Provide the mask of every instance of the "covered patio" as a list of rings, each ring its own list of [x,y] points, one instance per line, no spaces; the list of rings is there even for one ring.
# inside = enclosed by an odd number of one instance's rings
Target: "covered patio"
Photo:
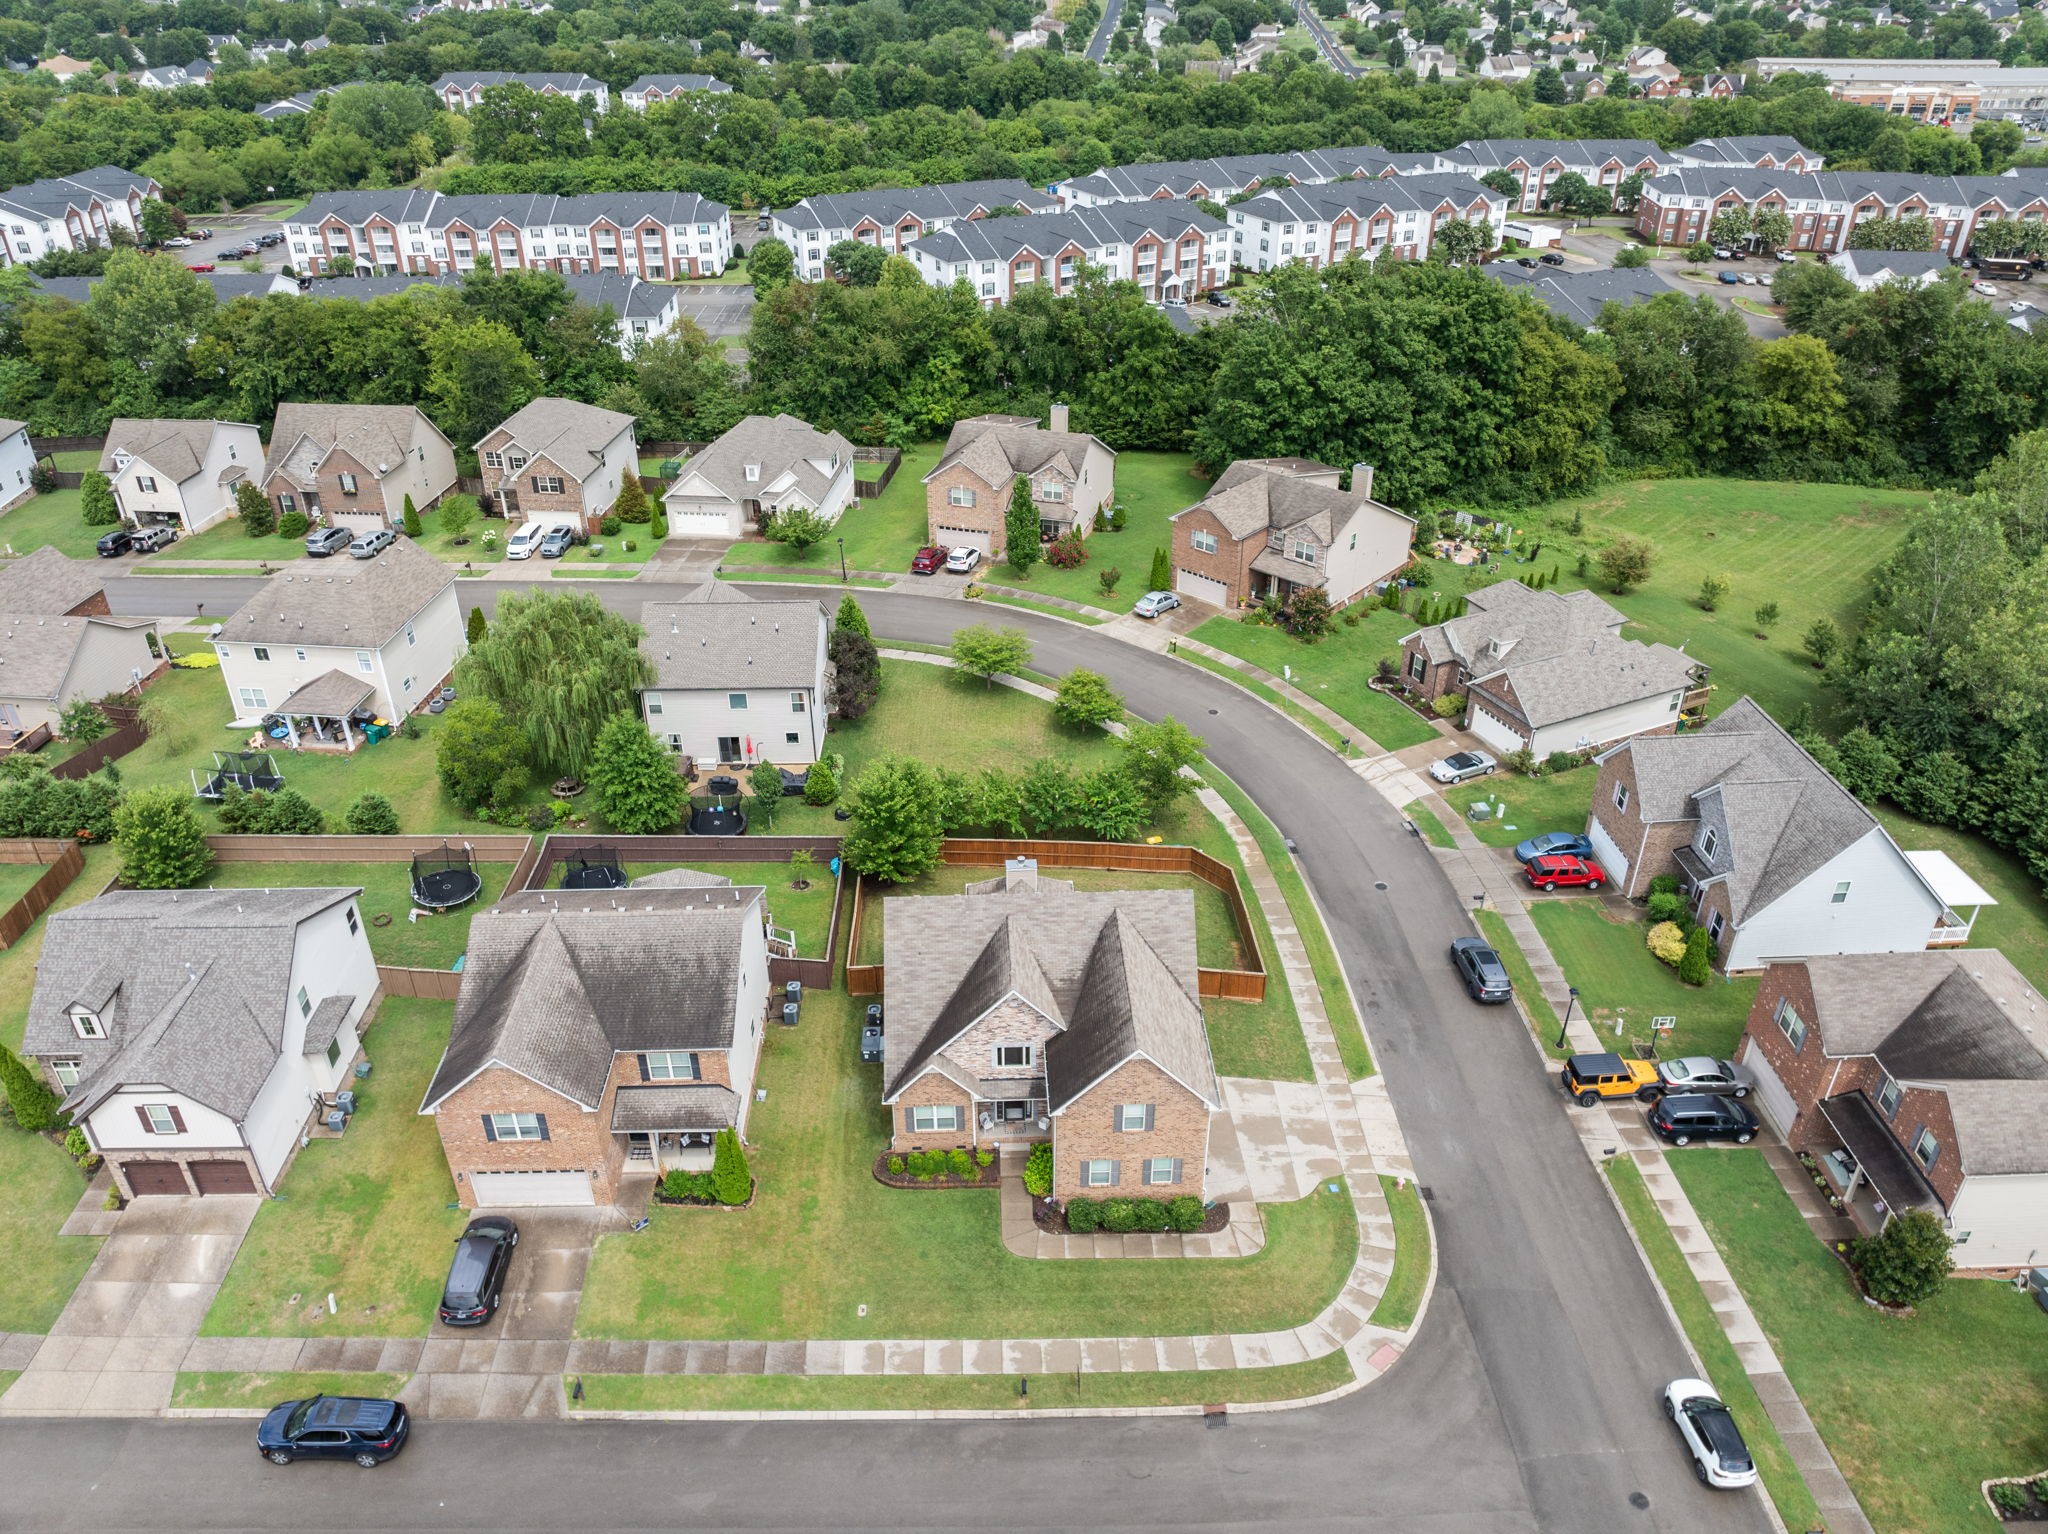
[[[1819,1107],[1823,1118],[1840,1143],[1817,1158],[1856,1225],[1867,1234],[1879,1233],[1893,1214],[1919,1207],[1940,1218],[1944,1215],[1941,1201],[1908,1151],[1902,1147],[1867,1094],[1858,1089],[1821,1100]]]
[[[1297,590],[1325,587],[1327,574],[1315,565],[1291,558],[1279,547],[1269,546],[1254,557],[1250,566],[1252,572],[1251,593],[1256,600],[1274,596],[1284,602],[1291,601]]]
[[[1905,856],[1943,904],[1944,909],[1929,938],[1928,948],[1960,947],[1967,944],[1975,921],[1981,910],[2000,903],[1946,853],[1937,850],[1905,851]]]
[[[325,750],[351,753],[361,745],[382,737],[374,732],[379,726],[365,707],[375,691],[368,680],[331,669],[299,687],[270,713],[284,722],[290,747],[295,750]]]
[[[737,1123],[738,1096],[730,1087],[709,1082],[622,1086],[615,1093],[611,1132],[627,1136],[626,1173],[651,1172],[658,1177],[671,1170],[700,1172],[712,1169],[716,1133]]]

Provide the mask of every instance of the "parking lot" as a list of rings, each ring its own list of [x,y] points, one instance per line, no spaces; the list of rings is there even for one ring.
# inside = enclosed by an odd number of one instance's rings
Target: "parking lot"
[[[675,289],[680,299],[680,313],[693,320],[709,336],[743,336],[749,328],[756,296],[750,285],[708,284],[678,284]]]
[[[171,248],[168,252],[189,266],[213,265],[220,270],[235,270],[248,258],[232,254],[237,247],[267,235],[278,235],[279,242],[264,249],[255,257],[267,271],[276,271],[287,262],[287,248],[282,239],[282,225],[277,219],[248,215],[226,214],[190,220],[190,226],[209,230],[209,236],[182,247]]]

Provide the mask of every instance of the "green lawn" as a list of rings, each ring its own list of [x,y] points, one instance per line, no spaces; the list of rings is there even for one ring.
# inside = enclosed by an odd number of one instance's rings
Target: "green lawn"
[[[1337,1293],[1355,1258],[1356,1230],[1346,1195],[1319,1192],[1298,1203],[1266,1206],[1267,1245],[1250,1259],[1042,1261],[1011,1256],[1001,1244],[996,1191],[922,1193],[884,1188],[869,1173],[888,1136],[878,1071],[857,1062],[857,1000],[835,991],[812,996],[800,1028],[770,1030],[758,1078],[767,1095],[752,1111],[753,1167],[760,1184],[753,1207],[740,1214],[656,1206],[649,1230],[601,1237],[584,1287],[577,1327],[580,1336],[647,1338],[867,1338],[1166,1335],[1253,1330],[1299,1324]]]
[[[476,519],[464,535],[469,541],[457,547],[451,536],[440,531],[433,514],[425,515],[422,536],[415,541],[420,549],[450,563],[494,564],[503,561],[507,526],[501,519]],[[486,531],[496,536],[488,547],[481,539]]]
[[[373,954],[378,963],[400,967],[448,969],[466,949],[470,918],[499,897],[513,869],[511,863],[478,863],[484,887],[477,901],[443,915],[410,920],[410,861],[385,863],[217,863],[204,884],[221,888],[276,888],[362,886],[361,905]],[[389,925],[376,925],[380,914],[392,917]]]
[[[1350,1382],[1354,1376],[1342,1351],[1302,1363],[1264,1368],[1178,1372],[1052,1373],[1030,1376],[1028,1397],[1019,1397],[1017,1378],[1007,1375],[898,1376],[581,1375],[586,1400],[570,1409],[601,1411],[872,1411],[1015,1410],[1018,1414],[1064,1408],[1141,1407],[1290,1400],[1321,1394]]]
[[[1271,704],[1334,750],[1348,757],[1356,753],[1358,747],[1344,748],[1343,741],[1345,737],[1318,716],[1265,683],[1224,663],[1190,650],[1176,649],[1173,653],[1181,661],[1217,675]]]
[[[17,1051],[22,1043],[38,958],[49,915],[46,911],[15,944],[0,952],[0,1044]],[[118,870],[118,855],[112,846],[97,846],[84,849],[85,869],[57,899],[51,909],[61,910],[96,896]]]
[[[789,862],[707,862],[692,864],[666,863],[628,864],[624,870],[631,879],[677,867],[688,867],[727,878],[736,886],[763,886],[771,924],[794,931],[800,956],[830,958],[826,952],[835,886],[828,860],[820,860],[809,879],[809,888],[799,891],[791,887],[792,874]]]
[[[1671,1156],[1675,1170],[1826,1442],[1877,1529],[1968,1532],[1997,1528],[1977,1490],[1982,1479],[2033,1473],[2048,1465],[2048,1347],[2043,1344],[2044,1317],[2029,1298],[2003,1282],[1953,1280],[1911,1320],[1897,1320],[1864,1307],[1835,1258],[1816,1241],[1759,1152],[1751,1149]]]
[[[248,535],[239,517],[231,516],[198,533],[181,537],[164,551],[165,561],[213,560],[267,560],[274,565],[300,559],[305,553],[303,539],[288,539],[274,533],[258,537]],[[344,552],[339,558],[349,558]]]
[[[99,1238],[58,1236],[57,1231],[85,1191],[86,1181],[70,1157],[48,1138],[17,1129],[10,1119],[0,1125],[0,1267],[7,1279],[0,1286],[0,1331],[48,1332],[99,1248]]]
[[[10,908],[38,881],[47,870],[42,864],[0,864],[0,912]]]
[[[1396,1256],[1393,1271],[1371,1317],[1374,1324],[1392,1329],[1405,1329],[1412,1325],[1419,1311],[1426,1290],[1431,1265],[1429,1226],[1414,1182],[1401,1186],[1394,1177],[1382,1175],[1380,1179],[1395,1230]]]
[[[988,593],[980,599],[992,605],[1015,608],[1090,626],[1098,626],[1106,620],[1092,615],[1061,608],[1049,603],[1011,597],[996,593]]]
[[[821,572],[829,566],[836,574],[840,557],[839,540],[843,539],[847,566],[881,572],[905,572],[917,550],[925,545],[928,529],[923,476],[936,466],[943,444],[927,443],[904,449],[902,464],[888,488],[877,498],[852,500],[835,526],[833,535],[801,554],[782,544],[748,540],[733,544],[725,556],[727,564],[807,567]]]
[[[1649,926],[1640,918],[1623,921],[1596,899],[1531,901],[1531,916],[1570,984],[1580,989],[1580,1009],[1593,1019],[1604,1041],[1647,1041],[1653,1016],[1675,1016],[1676,1030],[1658,1039],[1658,1053],[1667,1058],[1698,1053],[1732,1059],[1760,981],[1754,976],[1725,979],[1717,974],[1704,988],[1685,985],[1674,970],[1650,954],[1644,942]],[[1616,1033],[1617,1018],[1625,1025]]]
[[[1591,763],[1566,772],[1529,777],[1504,770],[1442,791],[1444,796],[1480,842],[1492,846],[1512,846],[1544,831],[1584,831],[1591,797],[1599,769]],[[1480,800],[1505,804],[1506,811],[1482,821],[1472,821],[1466,811]]]
[[[363,1044],[375,1071],[359,1088],[359,1110],[342,1139],[316,1140],[302,1150],[282,1182],[279,1198],[263,1204],[202,1327],[203,1335],[422,1335],[428,1331],[445,1274],[449,1246],[463,1226],[433,1118],[416,1111],[448,1039],[452,1008],[449,1003],[387,997]],[[332,1292],[339,1311],[330,1318],[325,1301]]]
[[[1873,811],[1903,849],[1945,851],[2000,904],[1982,911],[1972,927],[1970,947],[1997,947],[2039,987],[2048,983],[2048,905],[2044,905],[2041,886],[2015,857],[1973,834],[1918,821],[1882,805]]]
[[[229,1409],[268,1408],[290,1400],[320,1395],[349,1396],[389,1399],[406,1383],[408,1376],[386,1373],[280,1373],[180,1372],[175,1377],[171,1406],[186,1409]]]
[[[1126,507],[1127,525],[1121,532],[1091,533],[1087,539],[1089,558],[1080,566],[1062,571],[1040,561],[1021,577],[1000,559],[987,567],[984,578],[992,583],[1021,587],[1121,611],[1143,591],[1155,548],[1172,549],[1170,518],[1202,499],[1210,482],[1193,474],[1193,459],[1183,454],[1129,451],[1118,454],[1115,464],[1115,501]],[[1099,571],[1113,565],[1122,572],[1121,599],[1104,598],[1099,583]]]
[[[1495,911],[1483,910],[1476,914],[1481,934],[1498,953],[1508,973],[1514,993],[1546,1054],[1553,1059],[1565,1059],[1570,1052],[1569,1045],[1560,1049],[1556,1042],[1560,1028],[1560,1019],[1536,981],[1527,959],[1502,917]]]
[[[1708,1301],[1633,1161],[1624,1156],[1607,1161],[1605,1170],[1655,1274],[1714,1387],[1737,1420],[1766,1488],[1787,1529],[1806,1530],[1821,1527],[1820,1512]],[[1674,1162],[1688,1160],[1707,1151],[1672,1156]]]
[[[70,556],[89,559],[96,557],[95,542],[108,529],[88,527],[81,518],[81,492],[77,490],[57,490],[34,496],[30,501],[0,516],[0,553],[25,554],[47,544]]]
[[[1418,799],[1405,806],[1402,811],[1415,823],[1424,839],[1432,846],[1447,849],[1455,848],[1457,844],[1454,837],[1432,809]]]
[[[1409,708],[1368,685],[1378,659],[1398,657],[1400,637],[1414,629],[1413,619],[1398,612],[1375,608],[1353,628],[1340,623],[1331,636],[1312,646],[1276,628],[1219,616],[1200,625],[1190,637],[1256,665],[1278,679],[1291,669],[1293,686],[1346,719],[1383,750],[1394,751],[1437,738],[1437,731]]]
[[[103,453],[93,448],[52,453],[49,457],[53,467],[60,472],[84,472],[96,469]]]

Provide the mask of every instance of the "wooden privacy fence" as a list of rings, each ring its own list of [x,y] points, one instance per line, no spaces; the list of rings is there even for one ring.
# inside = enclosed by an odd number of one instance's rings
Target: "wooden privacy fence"
[[[84,778],[109,760],[121,757],[138,748],[148,736],[138,717],[132,719],[112,732],[52,766],[51,775],[58,779],[74,780]]]
[[[501,834],[469,835],[450,833],[393,835],[210,835],[205,839],[218,862],[409,863],[415,854],[438,852],[444,843],[454,849],[469,848],[478,863],[523,863],[534,850],[534,839],[523,835]]]
[[[82,487],[84,471],[49,470],[52,489],[76,489]]]
[[[902,457],[900,450],[892,447],[874,448],[857,446],[853,450],[853,462],[881,462],[884,466],[882,473],[874,479],[863,479],[856,473],[853,489],[856,500],[878,497],[884,492],[901,467]]]
[[[414,997],[452,1002],[458,997],[462,978],[459,972],[441,969],[426,969],[379,965],[376,970],[386,997]]]
[[[15,903],[0,914],[0,950],[18,942],[37,918],[67,889],[83,868],[83,857],[76,842],[38,839],[0,839],[0,865],[42,865],[46,870]]]
[[[1044,869],[1085,868],[1188,875],[1216,888],[1226,899],[1243,948],[1255,968],[1237,969],[1198,968],[1198,991],[1202,997],[1260,1002],[1266,996],[1267,978],[1254,925],[1234,868],[1197,849],[1173,845],[948,837],[942,845],[941,863],[958,866],[998,868],[1011,858],[1034,858]],[[849,995],[881,994],[885,984],[884,965],[856,963],[866,909],[866,879],[855,879],[845,974]]]
[[[107,440],[104,435],[74,435],[70,436],[35,437],[31,439],[32,450],[36,456],[41,457],[60,452],[92,450],[103,451]]]

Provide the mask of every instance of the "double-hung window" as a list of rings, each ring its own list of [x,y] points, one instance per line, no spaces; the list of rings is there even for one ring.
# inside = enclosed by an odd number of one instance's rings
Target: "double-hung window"
[[[1191,547],[1197,552],[1207,554],[1217,553],[1219,548],[1219,540],[1216,534],[1212,532],[1197,531],[1192,533],[1190,537]]]
[[[163,1104],[145,1104],[139,1106],[138,1111],[142,1117],[147,1132],[153,1135],[174,1135],[184,1132],[182,1116],[174,1106]]]
[[[971,508],[976,504],[974,489],[967,487],[954,486],[948,489],[947,497],[949,506]]]
[[[645,1064],[645,1079],[652,1081],[693,1081],[701,1078],[697,1056],[691,1051],[650,1051],[643,1056]]]
[[[1117,1164],[1110,1160],[1084,1160],[1081,1164],[1080,1183],[1086,1187],[1111,1187],[1117,1184]]]
[[[962,1109],[956,1105],[926,1105],[911,1107],[911,1128],[914,1133],[958,1131],[961,1127]]]
[[[357,477],[350,473],[340,473],[338,477],[340,487],[343,494],[352,497],[358,495],[358,484]]]
[[[1030,1044],[1003,1044],[995,1046],[994,1053],[995,1065],[1000,1068],[1029,1068],[1033,1062],[1033,1050]]]
[[[1115,1128],[1120,1132],[1142,1132],[1152,1130],[1154,1123],[1154,1104],[1121,1104],[1116,1107]]]
[[[1781,999],[1775,1013],[1775,1020],[1795,1052],[1802,1048],[1807,1032],[1807,1025],[1788,999]]]
[[[1902,1097],[1902,1090],[1895,1079],[1887,1075],[1880,1086],[1876,1100],[1879,1111],[1888,1119],[1895,1116]]]
[[[494,1113],[483,1116],[488,1138],[494,1141],[540,1141],[548,1138],[544,1115],[536,1113]]]

